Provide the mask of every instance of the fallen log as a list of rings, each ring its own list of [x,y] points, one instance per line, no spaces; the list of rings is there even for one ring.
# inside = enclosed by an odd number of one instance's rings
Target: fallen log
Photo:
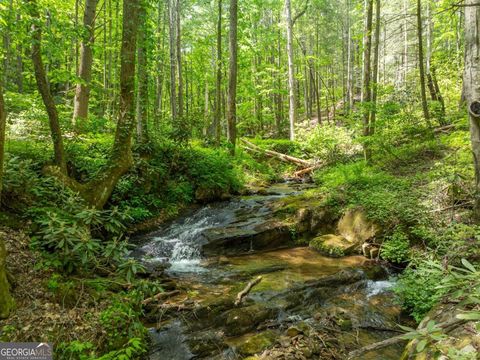
[[[250,151],[264,154],[271,157],[274,157],[282,161],[287,162],[294,163],[306,167],[311,167],[315,165],[310,161],[301,159],[288,155],[276,152],[277,151],[267,150],[263,149],[245,139],[240,139],[246,146],[243,148]]]
[[[448,124],[450,125],[441,126],[443,127],[436,128],[432,131],[434,131],[434,133],[446,132],[451,129],[454,128],[455,128],[455,124]]]
[[[234,304],[236,306],[240,305],[244,297],[248,295],[252,288],[258,284],[262,280],[262,276],[258,276],[255,280],[250,281],[247,285],[242,291],[237,294],[236,300]]]
[[[322,167],[324,165],[322,164],[319,164],[312,166],[295,172],[293,175],[295,177],[301,177],[314,171]]]
[[[177,295],[181,293],[180,292],[179,290],[172,290],[174,291],[166,292],[162,292],[155,295],[142,301],[142,305],[147,305],[151,303],[151,302],[158,301],[172,297]]]

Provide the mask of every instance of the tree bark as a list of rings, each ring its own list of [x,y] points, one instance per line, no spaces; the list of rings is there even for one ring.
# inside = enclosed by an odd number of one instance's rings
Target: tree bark
[[[81,81],[76,85],[76,90],[74,102],[73,124],[77,132],[82,129],[79,122],[88,120],[88,113],[90,90],[90,84],[92,72],[93,54],[92,48],[94,41],[96,10],[98,0],[85,0],[85,6],[83,24],[83,35],[80,47],[80,62],[78,71],[78,75]]]
[[[296,114],[297,110],[296,107],[295,84],[294,54],[293,53],[293,24],[292,19],[291,0],[285,0],[285,9],[287,28],[287,44],[288,66],[288,79],[289,101],[289,137],[292,142],[295,138],[295,130]]]
[[[176,5],[175,9],[176,13],[176,54],[177,58],[178,80],[178,115],[183,126],[184,118],[183,120],[184,106],[183,71],[182,62],[181,39],[181,0],[176,0]]]
[[[42,58],[41,51],[42,31],[39,25],[41,22],[37,6],[36,0],[27,0],[28,9],[32,18],[32,23],[31,27],[32,33],[32,41],[31,56],[38,89],[40,93],[48,115],[52,141],[54,146],[54,153],[55,163],[60,169],[65,175],[67,171],[65,154],[63,142],[62,133],[60,126],[58,114],[54,100],[48,85],[45,69]]]
[[[422,23],[422,19],[421,0],[417,0],[417,25],[418,47],[418,61],[420,77],[420,87],[422,103],[422,108],[424,117],[430,127],[430,117],[427,100],[426,93],[426,85],[425,76],[424,61],[423,38]]]
[[[363,136],[370,136],[370,110],[372,98],[371,73],[371,60],[372,38],[373,7],[373,0],[367,0],[364,42],[364,53],[363,82],[363,95],[362,102],[364,103],[363,116]],[[369,162],[371,155],[370,150],[368,145],[364,143],[364,149],[365,159]]]
[[[236,104],[237,82],[237,51],[238,47],[237,38],[237,26],[238,16],[237,18],[238,7],[237,0],[230,0],[230,22],[229,45],[230,58],[229,65],[229,74],[227,115],[228,133],[228,142],[230,143],[232,156],[235,152],[236,138]]]
[[[100,209],[104,207],[120,178],[129,170],[133,163],[132,150],[131,152],[132,136],[135,125],[135,103],[134,99],[135,85],[135,58],[137,41],[138,17],[141,0],[123,0],[123,13],[130,16],[123,16],[123,23],[122,42],[120,56],[120,101],[119,114],[111,156],[105,169],[89,182],[85,184],[80,184],[56,167],[46,169],[51,175],[55,176],[67,186],[76,191],[93,207]]]
[[[8,317],[14,307],[14,301],[10,294],[10,287],[7,278],[5,265],[7,256],[4,242],[2,238],[0,238],[0,319]],[[3,96],[3,90],[0,82],[0,201],[1,197],[3,180],[4,149],[5,141],[6,111]]]
[[[176,37],[175,14],[175,0],[168,0],[169,24],[169,41],[170,63],[170,100],[172,123],[176,125],[177,117],[177,110],[176,87]]]
[[[137,58],[138,62],[137,73],[138,78],[137,107],[136,115],[137,117],[137,141],[144,144],[148,142],[148,84],[147,60],[146,47],[147,49],[146,24],[146,18],[147,14],[145,8],[146,4],[142,4],[139,15],[139,23],[140,31],[138,31],[138,37]]]
[[[465,0],[465,55],[464,84],[463,88],[468,109],[469,109],[470,129],[475,175],[475,199],[474,212],[477,219],[480,219],[480,54],[480,39],[479,35],[480,11],[480,7],[476,6],[477,0]]]
[[[214,129],[215,133],[215,141],[218,147],[220,143],[221,129],[221,96],[222,74],[222,0],[218,0],[218,9],[217,32],[217,47],[216,70],[216,77],[215,100]]]
[[[375,127],[377,107],[378,84],[379,62],[379,56],[380,34],[380,25],[381,17],[380,19],[381,5],[381,0],[376,0],[376,11],[375,34],[374,59],[373,67],[372,96],[372,106],[369,127],[369,135],[373,135],[375,131]]]

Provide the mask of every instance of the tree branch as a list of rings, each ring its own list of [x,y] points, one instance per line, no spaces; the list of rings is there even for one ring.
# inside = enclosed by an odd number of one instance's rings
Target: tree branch
[[[292,20],[292,26],[295,25],[296,21],[302,16],[303,16],[308,8],[309,2],[309,0],[306,0],[305,6],[304,7],[300,12],[296,14]]]

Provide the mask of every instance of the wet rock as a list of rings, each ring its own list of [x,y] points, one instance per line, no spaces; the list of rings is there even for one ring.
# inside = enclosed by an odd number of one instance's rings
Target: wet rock
[[[231,198],[231,195],[227,192],[225,190],[219,189],[203,188],[201,187],[196,189],[195,194],[195,198],[198,202],[202,203],[206,203],[216,201],[223,200],[221,201],[227,200]]]
[[[222,332],[209,330],[210,331],[202,331],[202,332],[193,334],[188,336],[188,343],[190,351],[195,355],[199,357],[209,357],[215,353],[227,348],[228,346],[224,341],[224,337]]]
[[[276,336],[276,332],[269,330],[265,331],[247,338],[247,340],[241,345],[237,346],[236,350],[240,355],[247,356],[256,354],[261,352],[270,347],[274,344]]]
[[[230,227],[211,229],[205,231],[205,236],[208,242],[202,246],[202,253],[206,256],[243,254],[255,251],[276,249],[294,246],[292,234],[288,225],[275,219],[271,219],[254,225],[249,224],[248,226]]]
[[[219,325],[224,325],[226,335],[231,336],[236,336],[244,334],[255,329],[261,323],[267,320],[272,319],[278,315],[278,309],[265,307],[259,304],[255,304],[250,306],[239,308],[235,308],[228,311],[221,316]]]

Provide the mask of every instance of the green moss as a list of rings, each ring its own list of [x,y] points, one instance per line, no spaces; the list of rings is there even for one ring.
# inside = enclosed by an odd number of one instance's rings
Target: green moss
[[[266,349],[273,345],[276,337],[276,333],[270,330],[252,336],[247,339],[244,343],[237,347],[237,351],[242,355],[246,356],[253,355],[257,353],[261,352]]]
[[[10,286],[7,279],[6,268],[5,269],[6,259],[6,255],[7,257],[5,246],[3,239],[0,239],[0,319],[7,318],[15,307],[15,303],[10,293]]]
[[[346,255],[351,245],[345,243],[346,240],[339,236],[333,235],[326,235],[317,237],[310,241],[309,246],[323,254],[333,257],[341,257]]]

